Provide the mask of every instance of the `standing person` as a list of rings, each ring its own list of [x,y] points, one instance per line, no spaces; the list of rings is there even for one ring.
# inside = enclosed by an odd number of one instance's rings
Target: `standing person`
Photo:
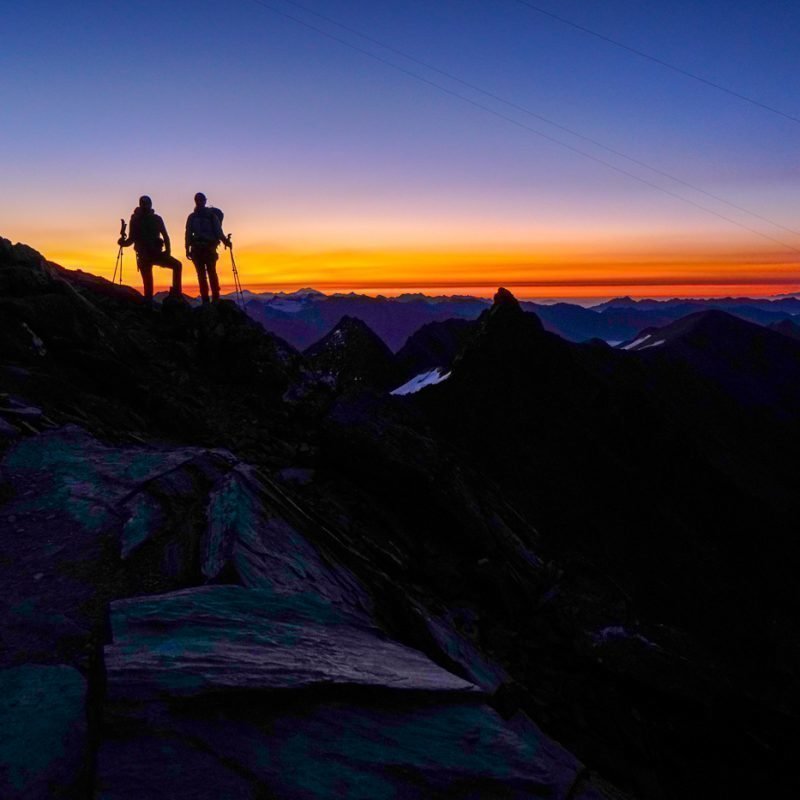
[[[136,252],[137,267],[142,276],[145,301],[151,307],[153,298],[153,266],[156,265],[171,269],[174,273],[170,296],[181,297],[182,291],[182,263],[171,255],[171,246],[169,236],[162,218],[154,212],[151,197],[142,195],[139,200],[139,205],[134,211],[130,221],[129,236],[120,238],[117,243],[124,248],[133,244]]]
[[[218,302],[220,293],[219,281],[216,269],[216,263],[218,259],[217,248],[220,241],[227,247],[231,246],[230,238],[223,233],[221,222],[222,214],[216,209],[206,208],[207,198],[203,193],[198,192],[194,197],[195,205],[194,211],[187,217],[185,239],[187,257],[193,262],[196,269],[203,304],[209,304],[209,282],[213,301]]]

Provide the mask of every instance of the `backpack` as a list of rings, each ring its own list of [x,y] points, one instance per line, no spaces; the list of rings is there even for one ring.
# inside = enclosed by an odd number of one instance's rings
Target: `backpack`
[[[214,208],[199,209],[193,213],[190,230],[193,242],[213,244],[217,243],[219,239],[218,232],[220,229],[215,223],[214,217],[218,218],[220,225],[224,215],[221,210]]]
[[[161,219],[152,211],[145,213],[138,208],[134,210],[131,226],[133,230],[133,220],[137,219],[138,232],[135,250],[147,255],[156,255],[161,253],[163,249],[163,243],[161,237]]]

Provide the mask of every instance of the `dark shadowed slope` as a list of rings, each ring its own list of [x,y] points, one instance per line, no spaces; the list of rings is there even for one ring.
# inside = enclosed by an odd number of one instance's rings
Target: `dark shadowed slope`
[[[643,331],[631,342],[622,344],[619,348],[635,354],[649,365],[654,376],[668,374],[683,384],[686,404],[694,403],[704,407],[709,401],[724,405],[726,398],[732,407],[749,416],[741,425],[745,428],[763,425],[760,435],[768,439],[775,431],[776,423],[785,423],[793,436],[796,431],[800,401],[800,349],[797,342],[779,332],[750,323],[718,310],[709,310],[687,316],[665,327]],[[703,398],[702,392],[714,391],[713,398]],[[690,372],[692,379],[681,376]]]
[[[681,658],[693,662],[700,675],[702,662],[718,674],[716,690],[707,687],[692,700],[665,699],[660,679],[639,700],[651,709],[647,729],[653,747],[664,754],[683,748],[674,735],[678,718],[707,702],[714,710],[695,724],[696,745],[710,759],[704,771],[710,797],[720,790],[719,775],[726,772],[730,788],[747,784],[754,792],[787,753],[783,737],[800,704],[793,677],[800,667],[800,654],[787,642],[795,641],[800,600],[794,575],[800,566],[800,556],[793,532],[798,512],[796,453],[800,440],[800,407],[795,401],[800,383],[800,347],[790,340],[720,312],[706,312],[675,326],[662,346],[631,353],[570,344],[548,333],[502,289],[446,381],[406,401],[424,410],[433,424],[507,490],[506,499],[537,521],[542,538],[541,548],[577,574],[605,576],[619,591],[624,610],[605,625],[609,636],[636,638],[667,654],[680,638],[674,663],[676,677]],[[753,771],[726,763],[734,751],[740,761],[756,759]],[[745,743],[748,736],[764,737],[756,751]]]

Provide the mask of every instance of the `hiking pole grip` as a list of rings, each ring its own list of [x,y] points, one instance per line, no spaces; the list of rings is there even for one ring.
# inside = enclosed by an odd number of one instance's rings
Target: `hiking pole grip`
[[[124,250],[123,244],[120,244],[117,260],[119,271],[119,280],[121,286],[122,284],[122,262]],[[124,218],[120,218],[120,241],[124,241],[126,237],[127,226]],[[115,266],[114,278],[112,279],[112,283],[115,282],[117,273],[117,266]]]

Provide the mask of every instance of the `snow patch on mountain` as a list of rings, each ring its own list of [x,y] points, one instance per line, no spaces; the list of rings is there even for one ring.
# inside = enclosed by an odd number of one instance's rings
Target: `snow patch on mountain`
[[[620,348],[624,350],[629,350],[636,349],[646,341],[651,338],[651,334],[647,334]]]
[[[420,374],[413,378],[409,381],[391,392],[392,395],[406,395],[415,393],[428,386],[435,385],[444,381],[450,376],[450,372],[443,373],[440,367]]]

